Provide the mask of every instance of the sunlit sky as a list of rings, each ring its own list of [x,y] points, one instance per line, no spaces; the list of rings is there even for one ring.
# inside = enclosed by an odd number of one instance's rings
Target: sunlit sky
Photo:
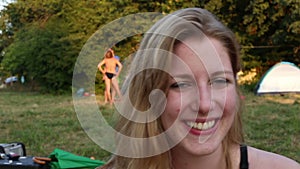
[[[6,5],[8,3],[12,2],[12,0],[0,0],[0,10],[2,10],[4,5]]]
[[[6,4],[4,2],[0,1],[0,10],[3,9],[3,5]]]

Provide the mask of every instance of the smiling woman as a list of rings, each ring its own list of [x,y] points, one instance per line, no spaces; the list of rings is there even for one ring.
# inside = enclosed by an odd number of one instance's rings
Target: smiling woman
[[[209,67],[205,67],[196,51],[201,48],[202,42],[196,39],[188,39],[183,42],[175,45],[174,53],[191,69],[191,73],[180,70],[181,65],[177,62],[172,62],[171,74],[175,80],[171,80],[169,86],[173,86],[173,83],[183,83],[187,85],[176,88],[173,87],[169,89],[167,103],[165,111],[161,117],[162,123],[165,129],[173,125],[183,126],[183,131],[186,130],[187,135],[181,142],[182,147],[186,147],[187,150],[181,150],[175,148],[174,152],[178,150],[177,155],[179,160],[180,158],[181,151],[187,151],[193,154],[206,154],[211,153],[221,146],[219,146],[230,128],[235,115],[239,108],[237,102],[238,95],[236,91],[235,78],[229,58],[229,56],[219,57],[221,53],[227,53],[219,41],[212,39],[207,39],[207,43],[210,41],[215,48],[217,53],[212,52],[210,55],[211,59],[219,66]],[[179,78],[183,73],[187,78]],[[176,119],[179,119],[177,124],[175,123]],[[198,48],[192,49],[193,46]]]
[[[236,76],[240,68],[239,46],[232,32],[221,23],[209,12],[203,9],[195,8],[189,8],[180,10],[166,16],[155,24],[145,35],[138,51],[131,65],[131,69],[124,87],[124,97],[117,109],[121,115],[115,129],[119,132],[116,136],[116,153],[103,168],[108,169],[138,169],[142,168],[159,169],[246,169],[284,168],[300,169],[299,163],[285,157],[244,145],[241,118],[242,103],[238,88]]]

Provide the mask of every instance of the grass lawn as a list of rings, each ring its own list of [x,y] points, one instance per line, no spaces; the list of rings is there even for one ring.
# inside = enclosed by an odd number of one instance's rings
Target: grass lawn
[[[0,139],[0,143],[16,142],[22,142],[26,145],[27,155],[42,156],[48,156],[56,147],[75,154],[88,157],[93,156],[97,159],[106,161],[109,157],[109,153],[103,150],[91,140],[81,128],[74,110],[72,97],[67,95],[60,96],[44,95],[36,93],[22,92],[0,91],[0,128],[1,132]],[[245,93],[245,111],[243,115],[244,127],[246,139],[246,143],[255,147],[278,153],[294,159],[300,162],[300,95],[270,96],[256,96],[250,93]],[[102,106],[103,112],[110,113],[110,109]]]
[[[247,93],[245,103],[245,110],[243,115],[244,129],[245,133],[246,143],[255,147],[259,148],[284,155],[294,159],[300,163],[300,94],[287,94],[283,96],[278,95],[274,95],[256,96],[251,93]]]

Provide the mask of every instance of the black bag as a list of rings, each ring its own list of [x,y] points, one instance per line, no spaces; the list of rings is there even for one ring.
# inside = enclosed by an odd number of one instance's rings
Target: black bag
[[[26,156],[26,152],[25,145],[22,143],[18,142],[14,142],[12,143],[1,143],[0,146],[0,169],[50,169],[50,167],[49,163],[41,164],[37,163],[34,161],[34,157],[30,156]]]
[[[50,169],[50,165],[48,164],[42,165],[34,162],[33,159],[35,157],[29,156],[23,156],[16,160],[10,160],[6,158],[0,160],[0,169]]]
[[[14,142],[12,143],[0,143],[0,154],[4,154],[6,155],[11,154],[15,154],[21,156],[26,156],[26,152],[25,145],[22,143],[18,142]]]

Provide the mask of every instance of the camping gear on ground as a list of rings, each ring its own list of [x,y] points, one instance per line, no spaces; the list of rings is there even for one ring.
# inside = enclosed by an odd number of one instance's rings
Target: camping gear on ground
[[[270,94],[295,93],[300,93],[300,70],[295,64],[288,62],[280,62],[271,67],[262,77],[256,86],[255,91],[255,93],[259,95],[262,94]]]
[[[47,165],[53,160],[51,158],[45,157],[33,157],[33,161],[38,164],[42,165],[46,165],[47,163]]]
[[[3,169],[50,169],[50,166],[45,165],[41,165],[34,162],[32,156],[26,156],[26,149],[24,144],[20,142],[13,142],[11,143],[1,143],[0,146],[0,168]]]
[[[0,152],[1,154],[10,155],[15,154],[21,156],[26,156],[26,152],[25,145],[23,143],[19,142],[14,142],[10,143],[0,143]]]
[[[22,156],[15,160],[9,160],[6,156],[4,159],[0,159],[0,168],[3,169],[50,169],[50,166],[48,165],[41,165],[33,161],[33,157],[31,156]]]
[[[6,84],[11,83],[19,81],[18,80],[17,76],[13,76],[6,78],[5,81]]]
[[[98,160],[94,160],[90,158],[76,155],[57,148],[50,154],[49,158],[51,158],[51,163],[50,161],[51,169],[69,169],[74,168],[83,169],[93,169],[100,166],[104,164],[105,162]]]
[[[38,157],[26,156],[26,152],[25,145],[19,142],[12,143],[6,143],[0,144],[0,168],[3,169],[60,169],[93,169],[102,165],[106,163],[99,160],[95,160],[90,158],[76,155],[57,148],[47,157]]]

